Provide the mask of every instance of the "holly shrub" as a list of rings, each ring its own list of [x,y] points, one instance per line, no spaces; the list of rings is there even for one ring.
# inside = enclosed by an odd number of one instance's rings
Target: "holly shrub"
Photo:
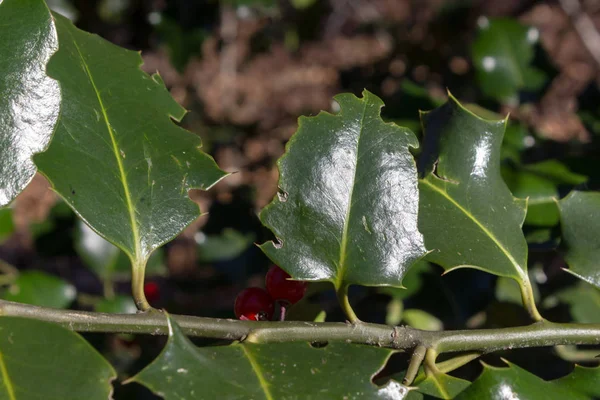
[[[108,284],[105,298],[92,304],[95,311],[65,310],[75,297],[75,287],[52,275],[2,265],[4,293],[0,302],[0,399],[109,399],[115,386],[141,384],[163,399],[377,399],[460,398],[587,399],[600,397],[600,371],[597,360],[600,337],[600,192],[591,191],[587,176],[556,160],[521,163],[527,137],[520,124],[471,104],[463,104],[449,92],[447,100],[420,115],[421,127],[408,128],[382,119],[383,100],[370,92],[336,95],[337,112],[299,118],[297,129],[278,162],[280,188],[270,204],[260,212],[260,221],[274,236],[258,246],[280,270],[268,273],[267,288],[244,291],[235,306],[239,319],[196,317],[152,307],[161,298],[160,286],[145,279],[163,266],[157,252],[204,212],[188,196],[190,189],[210,190],[218,181],[231,179],[202,148],[201,138],[177,125],[186,112],[171,96],[159,75],[143,73],[141,56],[79,29],[40,0],[4,0],[0,2],[0,202],[1,232],[11,230],[11,203],[39,171],[79,219],[77,252],[105,283],[119,273],[131,280],[133,302]],[[406,298],[421,287],[424,296],[439,290],[422,279],[436,264],[452,277],[457,269],[476,269],[482,275],[497,277],[496,296],[505,303],[520,304],[507,314],[527,313],[502,326],[471,319],[464,330],[443,330],[434,310],[404,309]],[[488,20],[472,51],[482,93],[503,102],[513,100],[520,91],[540,88],[545,78],[532,65],[531,31],[514,22]],[[133,376],[117,376],[114,358],[109,361],[80,332],[169,335],[161,353]],[[570,369],[555,379],[544,379],[512,362],[484,363],[473,380],[457,373],[488,353],[535,347],[550,347],[554,358],[569,362]],[[302,299],[307,288],[333,288],[344,316],[336,321],[321,313],[314,321],[296,320],[286,309]],[[528,268],[528,249],[542,242],[558,249],[569,267],[557,271],[570,286],[540,290],[542,267]],[[385,301],[354,309],[352,292],[369,286]],[[550,320],[557,303],[571,307],[570,317]],[[520,71],[521,80],[511,80],[510,68]]]

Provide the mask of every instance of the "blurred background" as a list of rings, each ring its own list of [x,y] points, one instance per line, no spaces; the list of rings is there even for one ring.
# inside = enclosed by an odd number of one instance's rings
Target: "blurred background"
[[[598,136],[600,125],[598,80],[600,68],[600,1],[455,0],[47,0],[54,10],[72,19],[77,26],[126,48],[142,51],[145,72],[159,72],[174,98],[190,111],[181,124],[202,138],[205,148],[225,171],[236,172],[208,192],[194,191],[189,194],[207,213],[154,255],[148,268],[146,294],[153,306],[175,313],[232,318],[235,295],[246,286],[262,286],[269,262],[254,244],[272,239],[271,233],[260,225],[257,214],[277,192],[277,160],[282,154],[300,115],[315,115],[322,110],[337,112],[334,94],[368,89],[384,100],[383,118],[408,127],[420,136],[419,110],[431,110],[446,100],[447,90],[472,109],[494,119],[511,113],[502,151],[503,176],[516,197],[531,197],[524,229],[530,246],[530,271],[542,313],[553,321],[600,322],[600,293],[592,287],[582,285],[560,270],[566,265],[557,252],[558,213],[553,198],[563,196],[574,187],[597,188],[600,174]],[[129,295],[129,261],[122,253],[90,230],[50,191],[44,178],[38,175],[8,210],[0,210],[0,296],[6,299],[55,307],[117,312],[136,312]],[[528,323],[516,284],[475,270],[459,270],[443,277],[441,268],[422,262],[404,279],[407,290],[352,288],[351,298],[358,315],[365,321],[409,324],[426,330],[508,326]],[[111,360],[123,378],[131,376],[159,353],[165,338],[91,334],[85,336]],[[496,353],[485,360],[493,364],[503,355],[547,380],[566,373],[573,348]],[[320,313],[331,321],[344,320],[328,284],[312,284],[307,297],[289,312],[289,319],[312,320]],[[144,388],[131,385],[116,388],[115,399],[154,398]],[[381,376],[390,376],[406,366],[400,355]],[[475,363],[455,372],[473,379],[480,369]],[[197,344],[215,344],[204,339]]]

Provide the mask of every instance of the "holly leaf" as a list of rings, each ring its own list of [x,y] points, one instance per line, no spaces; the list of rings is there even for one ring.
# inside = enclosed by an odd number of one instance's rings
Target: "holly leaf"
[[[117,377],[112,367],[89,343],[76,333],[51,323],[18,317],[10,317],[2,316],[0,322],[0,398],[14,400],[47,399],[81,400],[105,400],[111,397],[112,389],[111,381]]]
[[[558,202],[561,217],[562,239],[561,246],[566,261],[569,266],[568,272],[587,282],[600,288],[600,269],[597,261],[600,257],[600,192],[589,192],[573,191],[566,197]]]
[[[472,46],[472,56],[478,82],[481,89],[486,95],[503,102],[513,103],[518,101],[518,92],[523,89],[530,90],[537,90],[545,83],[546,77],[543,72],[531,66],[534,56],[534,47],[539,37],[539,31],[534,27],[527,27],[512,19],[490,19],[482,17],[477,21],[480,29],[477,37]]]
[[[63,308],[68,308],[75,298],[77,293],[75,287],[62,279],[41,271],[27,271],[20,272],[16,279],[1,293],[0,297],[5,300],[35,305],[62,309]]]
[[[590,398],[595,399],[600,398],[600,367],[597,366],[592,368],[575,365],[574,370],[568,375],[553,381],[552,383],[573,393],[582,394]]]
[[[170,240],[200,215],[200,208],[188,198],[188,191],[194,188],[207,189],[227,174],[216,167],[213,159],[202,151],[200,138],[175,125],[171,119],[180,121],[186,111],[172,99],[158,75],[149,76],[139,69],[142,62],[139,53],[120,48],[97,36],[79,30],[66,18],[55,14],[60,47],[48,65],[48,74],[60,82],[63,97],[62,110],[53,142],[46,152],[37,156],[35,160],[42,173],[49,179],[54,188],[88,225],[102,236],[122,249],[131,259],[134,270],[134,280],[140,281],[148,258],[155,249]]]
[[[591,399],[598,395],[599,380],[600,376],[598,368],[586,369],[576,368],[572,375],[553,381],[545,381],[512,363],[505,361],[509,367],[505,368],[492,367],[484,364],[484,371],[473,383],[456,398],[462,400],[493,398],[503,399],[507,398],[557,400],[567,399],[572,400],[584,400]]]
[[[378,387],[371,382],[372,377],[383,367],[393,352],[392,350],[330,341],[324,348],[315,348],[307,343],[275,343],[266,345],[247,343],[239,343],[227,346],[197,348],[185,337],[175,322],[169,318],[169,339],[161,354],[147,367],[128,381],[140,383],[167,400],[184,398],[203,399],[307,399],[311,398],[326,399],[358,398],[379,399],[402,399],[408,390],[393,380],[383,387]]]
[[[455,269],[467,267],[479,269],[489,273],[514,279],[519,283],[525,304],[533,318],[541,318],[535,308],[531,286],[527,272],[527,244],[521,229],[526,214],[526,201],[514,198],[500,175],[500,149],[506,120],[497,121],[485,120],[464,109],[452,95],[445,105],[421,115],[425,131],[423,152],[419,160],[419,171],[422,177],[419,182],[420,195],[419,228],[424,235],[426,247],[431,250],[426,259],[442,266],[448,272]]]
[[[430,374],[423,380],[419,382],[415,393],[421,393],[435,398],[448,399],[454,399],[457,395],[468,387],[471,383],[471,382],[442,373]]]
[[[503,168],[502,173],[504,179],[514,195],[519,198],[528,198],[528,206],[525,224],[539,226],[553,226],[559,223],[559,212],[555,200],[559,195],[559,186],[575,186],[585,182],[587,177],[572,172],[563,164],[555,160],[547,160],[535,164],[519,165]]]
[[[61,94],[58,83],[46,75],[46,64],[58,47],[57,33],[50,11],[43,0],[5,0],[0,2],[0,26],[2,30],[0,37],[0,94],[0,173],[0,207],[7,205],[23,190],[36,173],[36,168],[31,158],[34,154],[45,150],[51,139],[60,109]]]
[[[298,130],[288,144],[286,153],[279,161],[279,193],[260,215],[261,221],[277,236],[277,241],[264,243],[261,248],[273,261],[296,279],[308,281],[331,281],[338,291],[353,283],[368,286],[401,286],[403,276],[412,265],[425,254],[422,236],[417,227],[418,198],[416,168],[408,147],[417,147],[418,143],[412,131],[383,121],[380,116],[382,100],[365,90],[361,99],[349,94],[335,96],[341,111],[335,115],[323,112],[315,117],[300,117]]]

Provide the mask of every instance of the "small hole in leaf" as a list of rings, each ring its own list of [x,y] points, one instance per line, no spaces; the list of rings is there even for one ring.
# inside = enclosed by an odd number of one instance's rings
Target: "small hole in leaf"
[[[288,197],[289,196],[287,192],[284,191],[280,188],[278,188],[278,190],[277,195],[280,202],[284,203],[287,201]]]
[[[273,245],[276,249],[281,249],[283,246],[283,241],[279,238],[274,238],[276,239],[272,241]]]
[[[440,174],[438,170],[439,159],[436,159],[436,160],[433,165],[433,169],[432,174],[439,179],[443,181],[455,184],[457,184],[459,183],[455,181],[445,177],[441,175]]]
[[[327,341],[323,341],[321,342],[310,342],[310,346],[314,348],[323,348],[327,346],[328,344],[328,342]]]

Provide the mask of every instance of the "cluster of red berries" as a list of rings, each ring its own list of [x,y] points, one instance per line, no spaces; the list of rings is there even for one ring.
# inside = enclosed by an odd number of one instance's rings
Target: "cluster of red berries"
[[[296,303],[303,298],[307,288],[307,282],[290,280],[291,276],[283,270],[277,266],[273,265],[266,274],[265,282],[266,290],[261,288],[255,287],[247,288],[239,293],[235,301],[234,310],[237,318],[244,320],[271,320],[274,314],[276,301],[281,307],[281,319],[284,320],[286,307]]]

